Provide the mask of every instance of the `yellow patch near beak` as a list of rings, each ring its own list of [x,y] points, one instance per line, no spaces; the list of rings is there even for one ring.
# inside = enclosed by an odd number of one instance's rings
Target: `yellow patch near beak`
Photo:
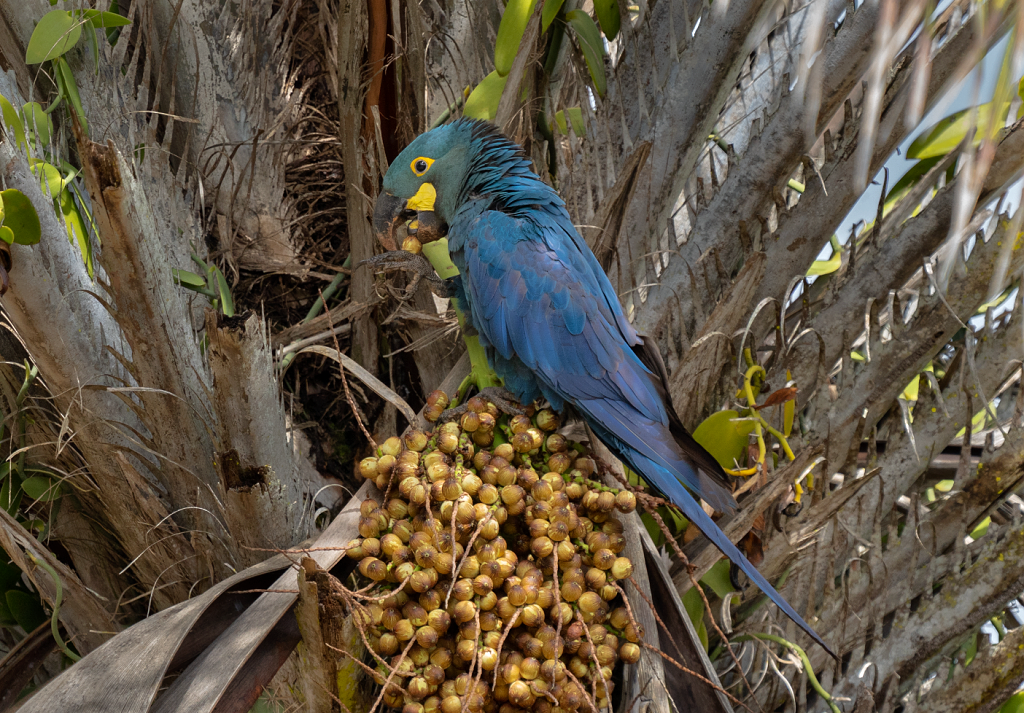
[[[406,208],[420,212],[429,211],[433,211],[436,198],[436,191],[430,182],[424,182],[415,195],[407,201]]]

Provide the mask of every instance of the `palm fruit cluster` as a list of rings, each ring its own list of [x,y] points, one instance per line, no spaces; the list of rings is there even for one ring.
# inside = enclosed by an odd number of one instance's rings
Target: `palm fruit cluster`
[[[614,688],[612,677],[616,662],[634,663],[639,659],[641,635],[614,583],[632,575],[632,563],[624,555],[623,525],[614,514],[636,509],[634,494],[610,489],[592,479],[596,466],[583,447],[558,433],[559,419],[550,409],[531,416],[500,417],[495,405],[475,396],[459,420],[439,424],[429,433],[411,431],[402,438],[390,438],[358,467],[385,494],[383,503],[368,499],[361,504],[360,538],[349,543],[347,553],[371,585],[357,619],[375,656],[377,684],[384,685],[383,703],[404,713],[512,712],[526,710],[553,713],[608,707]],[[445,394],[435,391],[428,400],[426,417],[435,423],[449,402]]]

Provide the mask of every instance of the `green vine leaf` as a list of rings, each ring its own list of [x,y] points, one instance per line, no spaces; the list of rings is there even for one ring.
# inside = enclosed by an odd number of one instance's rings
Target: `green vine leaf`
[[[52,121],[38,102],[28,102],[23,107],[23,115],[28,134],[37,148],[41,149],[49,144],[53,129]]]
[[[617,0],[594,0],[594,6],[601,29],[609,41],[614,40],[618,33],[620,28],[620,16]]]
[[[579,46],[583,54],[597,94],[602,97],[606,94],[606,78],[603,58],[604,52],[603,42],[600,31],[590,16],[584,11],[577,9],[566,14],[566,18],[575,32]]]
[[[1007,700],[999,710],[999,713],[1024,713],[1024,692],[1017,692]]]
[[[537,0],[509,0],[505,7],[499,27],[495,45],[495,68],[500,76],[505,77],[510,72],[517,53],[528,22],[534,9]]]
[[[704,619],[704,605],[699,593],[696,588],[691,586],[682,597],[682,601],[686,612],[697,631],[698,636],[704,649],[707,650],[708,646],[708,637],[706,625]]]
[[[72,105],[84,132],[88,133],[88,123],[82,105],[76,82],[69,66],[63,58],[57,58],[54,63],[59,85],[62,93],[65,95]]]
[[[172,276],[175,282],[184,287],[196,290],[206,290],[206,282],[203,277],[193,272],[176,268],[172,268]]]
[[[470,94],[465,103],[463,111],[463,116],[490,121],[494,119],[501,96],[507,81],[506,77],[495,71],[486,76]]]
[[[23,492],[19,483],[14,483],[14,491],[12,495],[12,485],[13,479],[9,477],[3,480],[3,483],[0,487],[0,507],[6,510],[9,514],[14,515],[20,506],[23,496]]]
[[[581,107],[572,107],[563,111],[561,110],[557,111],[555,115],[555,119],[560,132],[565,135],[568,135],[568,128],[571,125],[573,131],[577,136],[582,137],[586,136]]]
[[[839,270],[841,266],[842,256],[842,246],[834,235],[831,241],[833,253],[831,257],[827,260],[815,260],[806,273],[809,276],[818,276],[831,274]]]
[[[1024,77],[1023,75],[1018,84],[1018,96],[1024,101]],[[1024,103],[1022,103],[1018,109],[1016,116],[1016,119],[1019,121],[1024,115]]]
[[[121,31],[121,27],[106,28],[106,35],[108,42],[112,47],[115,46],[119,38]],[[118,0],[111,0],[108,10],[109,12],[117,14],[120,9]]]
[[[110,28],[127,26],[131,24],[130,20],[120,14],[92,9],[84,10],[83,16],[88,19],[92,27],[96,29]]]
[[[26,52],[26,64],[36,64],[57,58],[69,51],[78,43],[82,33],[82,23],[69,12],[61,10],[52,10],[42,17],[31,35]]]
[[[220,269],[215,266],[213,268],[215,272],[217,288],[218,288],[221,302],[221,308],[224,314],[229,317],[235,316],[233,299],[225,277]]]
[[[704,585],[709,586],[719,598],[724,598],[726,595],[735,590],[730,577],[730,568],[731,562],[727,559],[723,559],[718,562],[701,578],[700,582]]]
[[[6,592],[6,600],[7,606],[14,620],[27,632],[31,632],[49,619],[37,597],[21,590],[14,589]]]
[[[56,200],[64,189],[65,185],[65,181],[58,168],[47,162],[40,159],[32,158],[29,160],[31,172],[39,177],[41,189],[45,188],[45,192],[49,193],[50,197]]]
[[[10,562],[5,563],[0,560],[0,591],[5,591],[17,585],[21,580],[21,572],[20,568]]]
[[[551,24],[564,4],[564,0],[545,0],[542,11],[541,28],[541,32],[546,32],[548,28]]]
[[[17,111],[9,101],[4,97],[0,95],[0,109],[2,109],[2,116],[4,125],[8,131],[13,134],[16,144],[19,149],[23,149],[27,147],[25,132],[23,123]]]
[[[94,278],[94,266],[92,245],[80,211],[69,190],[63,190],[59,195],[59,206],[70,240],[77,244],[90,278]]]
[[[977,127],[972,142],[977,146],[984,136],[985,129],[992,121],[996,131],[1003,126],[1010,107],[1010,102],[1005,102],[997,106],[995,102],[989,102],[976,107],[972,107],[955,113],[941,120],[913,141],[907,152],[907,158],[922,159],[944,156],[957,147],[965,137],[970,128]]]
[[[883,207],[883,215],[887,214],[900,200],[910,193],[916,184],[943,158],[940,154],[926,159],[920,160],[913,166],[893,185],[885,199]]]
[[[38,243],[41,238],[41,228],[38,215],[33,205],[27,196],[16,189],[8,189],[0,192],[0,199],[3,205],[3,220],[4,226],[13,232],[13,242],[23,245],[32,245]]]
[[[97,41],[95,32],[87,32],[85,35],[89,49],[94,61],[95,70],[98,75],[99,69],[99,45]]]
[[[26,494],[35,501],[44,502],[50,502],[60,497],[61,491],[61,485],[59,480],[45,476],[33,476],[22,482],[22,488]]]
[[[7,605],[4,591],[0,591],[0,626],[7,628],[9,628],[17,625],[17,621],[13,617],[8,606]]]

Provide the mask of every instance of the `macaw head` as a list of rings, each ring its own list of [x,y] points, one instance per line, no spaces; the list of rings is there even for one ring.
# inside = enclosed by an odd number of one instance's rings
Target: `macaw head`
[[[423,220],[425,214],[433,214],[433,223],[448,223],[457,209],[471,164],[470,156],[474,122],[459,121],[436,128],[421,135],[406,147],[391,165],[383,181],[383,189],[376,202],[373,221],[375,230],[379,233],[389,235],[397,223],[417,215]]]

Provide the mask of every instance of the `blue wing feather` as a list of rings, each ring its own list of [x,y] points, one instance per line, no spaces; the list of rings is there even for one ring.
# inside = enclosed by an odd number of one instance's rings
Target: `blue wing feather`
[[[664,484],[659,486],[670,501],[677,505],[689,521],[694,523],[728,559],[735,563],[783,612],[802,628],[820,645],[827,651],[831,652],[828,646],[819,636],[746,558],[703,509],[686,491],[675,477],[658,464],[630,452],[628,448],[625,450],[627,461],[631,467],[649,477],[652,472],[659,474],[658,482]],[[616,442],[614,436],[595,430],[603,440],[607,438],[612,443]],[[630,460],[630,455],[637,460]]]

